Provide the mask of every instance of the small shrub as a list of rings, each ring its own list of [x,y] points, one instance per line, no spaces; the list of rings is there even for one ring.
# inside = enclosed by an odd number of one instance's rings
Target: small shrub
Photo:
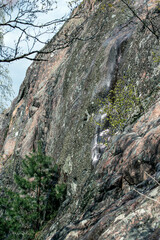
[[[106,116],[103,122],[107,122],[108,124],[108,135],[110,136],[114,134],[118,131],[122,131],[131,119],[135,119],[135,114],[139,116],[139,114],[143,111],[143,107],[141,103],[140,98],[138,95],[137,89],[133,83],[130,83],[126,84],[124,80],[120,79],[121,80],[118,80],[114,88],[115,89],[110,90],[106,98],[98,100],[99,104],[101,107],[101,114],[103,114]],[[97,122],[97,124],[104,128],[103,123],[101,123]],[[110,137],[107,138],[110,139]]]

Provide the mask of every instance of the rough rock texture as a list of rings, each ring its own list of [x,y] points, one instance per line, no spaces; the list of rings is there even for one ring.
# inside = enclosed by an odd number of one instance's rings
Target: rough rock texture
[[[61,179],[66,181],[68,194],[65,202],[63,203],[56,219],[49,222],[43,231],[37,235],[39,239],[53,240],[82,239],[90,240],[121,239],[159,239],[160,228],[160,187],[156,181],[160,180],[160,85],[160,61],[154,61],[152,51],[157,55],[160,49],[159,42],[153,34],[145,28],[131,13],[129,9],[122,11],[124,7],[120,1],[115,2],[115,8],[104,4],[105,2],[97,1],[97,3],[86,1],[85,6],[85,15],[81,13],[80,17],[66,23],[58,34],[62,34],[66,30],[72,33],[78,28],[79,35],[70,46],[44,56],[49,61],[34,62],[29,68],[20,89],[19,94],[12,105],[10,111],[1,115],[0,124],[0,147],[3,158],[3,165],[10,161],[14,171],[20,168],[20,159],[37,147],[37,141],[42,140],[45,153],[52,156],[61,167]],[[122,133],[118,133],[113,137],[109,148],[103,148],[101,134],[104,129],[100,129],[91,119],[101,119],[96,99],[106,96],[109,90],[113,88],[117,80],[125,77],[128,82],[132,81],[137,86],[145,112],[140,116],[136,115],[136,109],[129,124]],[[155,1],[148,1],[150,13],[154,18],[154,22],[157,27],[160,21],[159,12],[154,11]],[[140,15],[144,20],[146,16],[144,2],[140,0],[134,4]],[[58,35],[46,46],[47,50],[57,40]],[[95,170],[91,167],[94,162]]]
[[[56,222],[46,229],[47,240],[66,239],[96,240],[119,239],[138,239],[142,240],[149,239],[160,239],[160,183],[158,183],[160,176],[160,103],[158,100],[155,105],[133,125],[125,132],[119,135],[113,139],[112,146],[109,151],[105,152],[95,171],[91,174],[86,183],[82,188],[80,197],[77,203],[77,207],[66,225],[69,210],[62,206],[61,210]],[[57,233],[57,228],[60,228]]]

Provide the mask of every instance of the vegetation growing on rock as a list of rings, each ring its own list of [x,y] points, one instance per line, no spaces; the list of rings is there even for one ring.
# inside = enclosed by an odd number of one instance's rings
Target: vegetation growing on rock
[[[137,88],[134,83],[130,82],[131,83],[126,83],[125,78],[124,76],[124,79],[119,79],[112,90],[110,90],[106,97],[102,99],[98,99],[98,102],[101,108],[100,110],[101,114],[105,116],[102,123],[97,122],[97,124],[101,126],[104,130],[106,126],[110,129],[107,129],[110,136],[114,135],[117,131],[122,131],[127,124],[132,121],[133,122],[134,121],[143,113],[144,109],[139,96],[138,93]],[[110,139],[110,137],[106,140]]]
[[[60,240],[69,239],[112,239],[113,235],[116,239],[123,238],[127,240],[133,238],[141,240],[148,239],[152,233],[158,229],[159,223],[159,209],[154,202],[141,196],[136,190],[159,201],[159,188],[145,176],[145,171],[158,180],[160,175],[159,154],[159,123],[160,113],[159,96],[159,62],[154,62],[151,53],[156,46],[158,55],[159,47],[157,40],[147,29],[141,30],[143,23],[139,24],[133,16],[122,14],[120,8],[110,8],[103,11],[95,10],[87,20],[85,26],[81,33],[83,40],[88,33],[95,37],[87,41],[75,41],[71,47],[64,51],[58,51],[56,55],[49,56],[46,62],[33,64],[28,71],[26,79],[21,88],[20,94],[14,108],[14,112],[3,148],[4,155],[10,156],[7,151],[10,143],[14,142],[16,137],[16,144],[10,153],[15,156],[29,152],[35,145],[35,139],[42,139],[45,144],[45,149],[47,154],[54,157],[62,167],[61,181],[64,177],[67,182],[68,194],[66,201],[62,204],[57,216],[52,220],[35,236],[39,239],[56,239]],[[107,151],[100,146],[103,135],[98,126],[89,123],[90,116],[97,117],[97,106],[95,102],[97,98],[106,96],[110,89],[110,105],[114,111],[110,112],[112,122],[121,120],[122,124],[117,123],[117,129],[113,127],[113,131],[122,130],[130,122],[129,118],[137,117],[141,113],[139,102],[140,96],[146,113],[130,125],[123,132],[112,138],[112,146]],[[117,97],[120,109],[115,106],[115,90],[114,86],[117,79],[123,79],[124,75],[128,85],[122,84]],[[131,78],[135,84],[131,88],[131,98],[135,101],[127,107],[122,104],[124,96],[129,102],[127,92],[122,95],[123,90],[130,89]],[[93,146],[99,158],[96,167],[90,171],[92,157],[91,152]],[[55,190],[57,197],[65,185],[56,185]],[[113,119],[112,114],[116,114],[117,110],[120,120]],[[15,159],[13,168],[20,168]],[[123,115],[124,108],[128,109],[127,114]],[[147,110],[148,103],[153,107]],[[1,226],[7,226],[4,221]],[[98,35],[94,34],[96,30]]]

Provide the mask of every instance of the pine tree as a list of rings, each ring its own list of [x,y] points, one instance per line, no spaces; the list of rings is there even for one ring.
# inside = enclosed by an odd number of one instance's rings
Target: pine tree
[[[53,159],[43,154],[41,146],[39,144],[38,151],[26,156],[22,163],[22,168],[23,176],[15,174],[14,178],[17,187],[15,192],[14,192],[5,188],[2,199],[0,202],[1,212],[2,217],[3,215],[3,220],[1,220],[1,226],[0,233],[1,239],[14,240],[32,240],[36,232],[40,230],[41,228],[47,221],[55,216],[59,207],[61,202],[64,198],[66,190],[66,184],[58,184],[59,174],[59,170],[57,165],[53,165]]]

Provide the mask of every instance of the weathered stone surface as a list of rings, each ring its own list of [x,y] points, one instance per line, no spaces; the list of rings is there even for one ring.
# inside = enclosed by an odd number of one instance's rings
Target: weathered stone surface
[[[160,180],[160,151],[159,147],[160,139],[159,129],[160,125],[160,102],[158,102],[134,124],[130,128],[130,130],[119,135],[117,139],[112,142],[112,148],[104,153],[101,160],[81,191],[82,194],[74,213],[72,224],[69,223],[59,230],[56,234],[52,233],[52,226],[48,232],[48,240],[65,239],[97,240],[116,239],[159,239],[159,226],[160,220],[159,216],[160,204],[160,183],[156,182]],[[56,222],[63,223],[64,216],[59,215]],[[146,128],[146,131],[141,130]]]
[[[154,60],[151,52],[160,50],[159,43],[155,36],[142,26],[135,17],[133,17],[128,8],[124,15],[122,2],[117,1],[114,9],[107,5],[104,12],[100,1],[88,1],[83,5],[87,8],[84,15],[65,24],[59,34],[68,30],[70,33],[80,26],[80,40],[76,40],[68,47],[44,56],[48,61],[33,63],[28,70],[18,96],[9,112],[2,114],[0,122],[0,147],[5,163],[13,157],[16,168],[16,159],[20,159],[37,147],[37,141],[41,140],[46,154],[52,156],[61,167],[61,180],[65,180],[67,187],[67,198],[61,207],[55,220],[49,222],[41,233],[37,235],[39,239],[56,240],[72,239],[89,240],[123,239],[132,240],[158,239],[160,222],[159,212],[160,208],[160,189],[157,182],[160,181],[160,90],[159,82],[160,76],[160,63]],[[137,86],[144,112],[138,115],[135,108],[130,120],[123,133],[117,132],[107,149],[104,143],[104,138],[107,138],[107,130],[99,127],[91,119],[99,120],[105,118],[100,114],[96,99],[105,97],[119,78],[123,78],[128,82],[132,82]],[[155,1],[148,1],[150,10],[154,17],[155,25],[160,23],[159,14],[154,11]],[[146,12],[142,11],[145,6],[144,1],[138,0],[135,4],[139,11],[140,17],[146,19]],[[50,44],[57,40],[55,36]],[[46,48],[51,48],[48,44]]]

